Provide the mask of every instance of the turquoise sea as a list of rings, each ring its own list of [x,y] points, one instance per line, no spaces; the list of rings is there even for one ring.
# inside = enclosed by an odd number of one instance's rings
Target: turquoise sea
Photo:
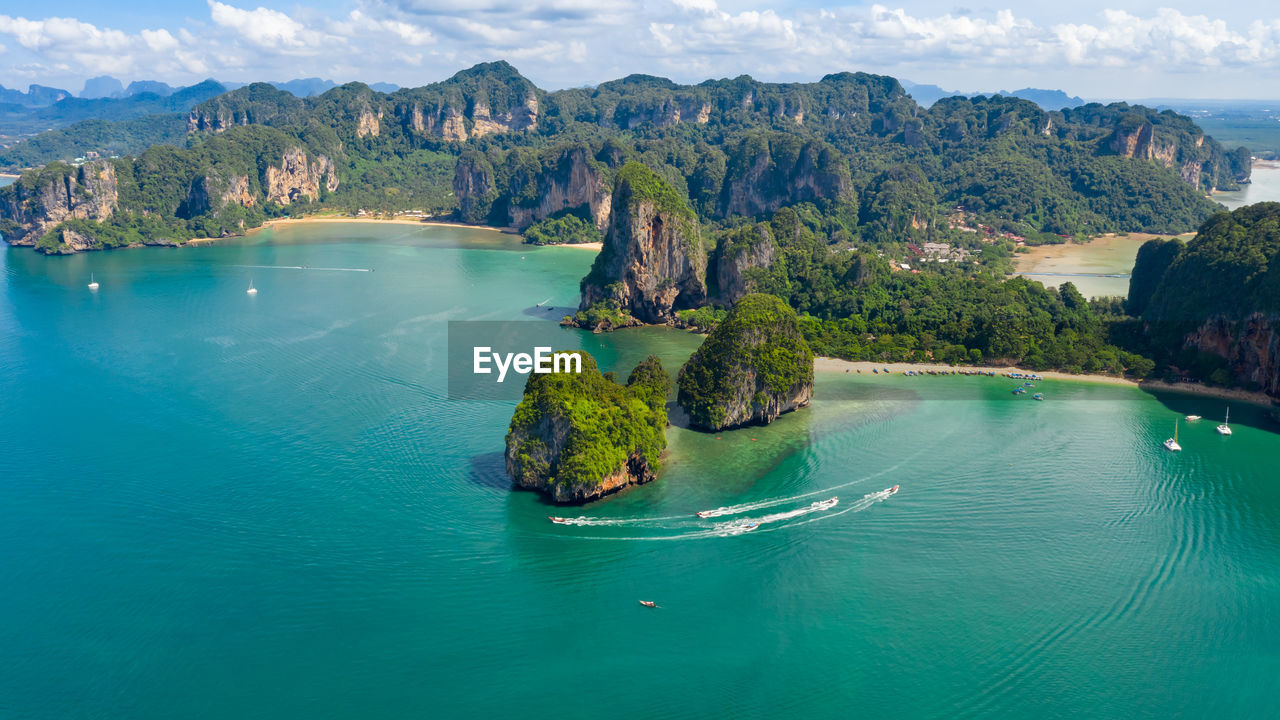
[[[1232,438],[1212,431],[1223,402],[1077,382],[1039,382],[1045,403],[1012,395],[1010,380],[819,373],[814,404],[767,427],[708,435],[672,428],[670,454],[658,481],[580,509],[559,509],[508,485],[500,457],[511,404],[448,401],[443,364],[446,320],[555,320],[534,303],[570,307],[593,256],[583,249],[522,247],[511,237],[473,230],[341,224],[297,226],[203,247],[117,251],[50,259],[19,248],[0,251],[0,718],[391,718],[1012,717],[1202,718],[1274,716],[1280,690],[1280,439],[1253,408],[1231,407]],[[565,330],[562,336],[622,373],[651,351],[674,370],[700,340],[686,333],[651,328],[599,336]],[[1178,428],[1183,453],[1162,450],[1176,418],[1195,412],[1207,420]],[[695,510],[745,504],[745,512],[701,522]],[[587,525],[554,526],[547,514],[594,517]],[[723,523],[754,517],[760,529],[737,535]],[[805,513],[810,502],[835,496],[836,509]]]

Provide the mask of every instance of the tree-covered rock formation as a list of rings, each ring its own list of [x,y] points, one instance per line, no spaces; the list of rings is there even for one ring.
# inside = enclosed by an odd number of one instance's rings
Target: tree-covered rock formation
[[[752,294],[742,297],[681,369],[678,380],[678,402],[689,413],[691,425],[711,431],[751,424],[767,424],[782,414],[807,405],[813,392],[813,355],[801,332],[795,312],[779,298],[764,294]]]
[[[667,424],[666,399],[672,383],[657,357],[651,356],[634,368],[624,387],[601,373],[590,354],[580,353],[583,361],[580,373],[531,374],[506,436],[506,470],[518,486],[539,491],[560,503],[584,503],[632,485],[654,481],[666,443],[665,432]]]
[[[1141,249],[1130,284],[1137,291],[1133,300],[1143,319],[1146,338],[1158,359],[1169,364],[1176,373],[1196,376],[1218,385],[1233,385],[1280,397],[1280,253],[1280,202],[1254,204],[1210,218],[1189,243],[1150,241]]]
[[[354,82],[305,99],[262,83],[214,96],[164,97],[166,116],[126,127],[87,123],[75,133],[36,137],[5,152],[11,158],[46,158],[145,147],[142,137],[167,144],[167,163],[145,180],[191,193],[193,202],[139,202],[125,193],[99,236],[169,239],[221,234],[252,226],[290,201],[294,209],[378,213],[414,210],[437,216],[451,213],[466,222],[522,227],[569,212],[591,219],[601,231],[608,227],[618,172],[629,162],[641,162],[666,184],[710,234],[789,208],[810,204],[843,230],[833,244],[859,243],[899,254],[906,243],[959,237],[944,219],[959,211],[964,222],[1037,239],[1109,231],[1186,232],[1220,208],[1204,197],[1210,189],[1230,189],[1249,176],[1249,152],[1223,148],[1185,116],[1122,104],[1085,106],[1057,113],[1011,97],[944,98],[927,109],[918,106],[893,77],[841,72],[811,83],[764,83],[745,76],[687,85],[638,74],[593,87],[543,92],[506,62],[480,64],[431,85],[385,93]],[[210,188],[246,176],[255,203],[203,201]],[[279,150],[264,159],[261,145],[267,139],[307,153],[306,167]],[[256,196],[255,185],[271,185],[263,163],[279,168],[289,187]],[[123,189],[129,182],[124,167],[159,155],[155,146],[116,165]]]
[[[590,272],[582,281],[582,310],[586,311],[596,304],[610,302],[644,323],[665,323],[672,320],[676,310],[698,307],[706,301],[706,254],[702,246],[698,220],[681,195],[649,168],[633,161],[618,171],[611,201],[612,211],[602,251],[596,258]]]

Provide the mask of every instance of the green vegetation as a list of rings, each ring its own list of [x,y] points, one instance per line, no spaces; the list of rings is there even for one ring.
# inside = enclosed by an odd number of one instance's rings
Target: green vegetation
[[[1189,376],[1220,385],[1233,385],[1280,394],[1280,376],[1273,362],[1276,327],[1280,324],[1280,273],[1274,270],[1280,258],[1280,203],[1268,202],[1243,207],[1233,212],[1216,215],[1202,226],[1195,238],[1185,245],[1177,241],[1150,241],[1141,248],[1131,281],[1130,311],[1141,314],[1142,323],[1132,333],[1170,376]]]
[[[687,411],[694,426],[717,429],[755,419],[770,405],[784,405],[795,388],[812,385],[814,355],[801,333],[795,312],[777,297],[763,294],[751,294],[743,297],[719,323],[680,371],[678,382],[680,404]]]
[[[610,295],[591,304],[587,309],[577,311],[573,316],[565,316],[562,320],[562,324],[583,328],[606,331],[638,324],[627,310],[621,307],[620,302]]]
[[[513,474],[522,485],[549,489],[557,498],[582,496],[578,488],[597,486],[606,478],[627,468],[630,457],[640,456],[655,473],[666,445],[666,398],[670,389],[670,379],[657,357],[651,356],[634,369],[624,387],[600,372],[594,358],[583,351],[582,373],[531,374],[511,422],[507,440]],[[547,430],[551,427],[568,428],[563,434]]]
[[[602,242],[603,236],[592,221],[572,213],[566,214],[538,221],[526,228],[523,234],[526,243],[537,245],[574,244]]]

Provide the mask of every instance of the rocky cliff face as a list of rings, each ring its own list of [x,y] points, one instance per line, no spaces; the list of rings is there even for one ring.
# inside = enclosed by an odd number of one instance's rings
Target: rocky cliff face
[[[264,191],[267,199],[286,206],[296,199],[302,197],[314,200],[320,197],[322,185],[329,193],[336,190],[339,182],[333,163],[327,156],[319,155],[310,161],[302,148],[292,147],[285,150],[279,167],[269,166],[264,173]]]
[[[656,478],[656,467],[665,446],[666,400],[671,381],[656,357],[651,356],[633,370],[625,387],[602,375],[590,355],[582,352],[581,373],[530,374],[522,400],[515,410],[506,439],[505,459],[507,471],[517,486],[542,492],[558,503],[580,504],[612,493],[630,485],[648,483]]]
[[[846,200],[852,195],[850,174],[842,155],[833,147],[817,141],[804,142],[792,135],[773,134],[748,137],[730,155],[727,176],[722,190],[719,211],[722,216],[737,215],[752,216],[776,210],[782,206],[802,202]]]
[[[1280,273],[1275,269],[1280,257],[1280,203],[1263,202],[1215,215],[1202,225],[1196,237],[1184,246],[1178,241],[1148,241],[1139,252],[1131,283],[1130,312],[1140,312],[1149,344],[1156,350],[1159,360],[1183,374],[1194,375],[1208,381],[1262,391],[1280,400]]]
[[[481,223],[488,219],[497,194],[494,181],[494,171],[487,158],[479,152],[467,151],[460,155],[456,165],[452,189],[459,204],[459,212],[463,220],[474,223]]]
[[[582,282],[582,309],[602,300],[613,300],[639,320],[648,323],[666,323],[673,320],[675,310],[700,307],[706,300],[706,254],[701,244],[697,220],[682,197],[648,168],[638,163],[629,163],[619,171],[611,201],[612,215],[606,231],[603,250],[597,257],[590,273]]]
[[[1274,398],[1280,398],[1280,314],[1254,312],[1238,322],[1221,315],[1209,319],[1186,338],[1185,345],[1226,359],[1228,370],[1235,381],[1245,387],[1256,388]]]
[[[536,180],[537,194],[530,203],[508,206],[508,219],[511,226],[521,228],[565,210],[586,207],[597,228],[604,230],[608,225],[612,200],[606,181],[604,168],[592,161],[585,148],[575,147],[563,151],[554,162],[550,171],[542,172]],[[461,189],[470,196],[474,183],[468,181]],[[461,203],[463,197],[455,186],[455,194]]]
[[[234,175],[224,177],[216,170],[192,178],[185,201],[178,207],[177,216],[185,218],[190,218],[233,205],[248,208],[256,206],[257,201],[251,192],[248,175]]]
[[[680,371],[678,382],[680,405],[689,413],[691,426],[712,431],[752,424],[768,424],[782,414],[808,405],[813,393],[813,354],[801,334],[795,312],[778,298],[770,295],[752,294],[743,297],[713,331]]]
[[[761,223],[753,226],[747,226],[725,234],[720,240],[713,258],[716,270],[716,285],[719,300],[728,305],[733,305],[744,296],[755,291],[754,281],[749,277],[749,271],[756,269],[767,269],[774,262],[776,250],[772,232],[767,224]]]
[[[12,245],[33,245],[50,229],[62,222],[73,219],[84,219],[98,221],[108,220],[117,209],[119,200],[115,168],[111,161],[88,162],[76,168],[59,165],[32,172],[12,185],[0,190],[0,218],[8,222],[11,231],[5,233],[5,240]]]
[[[1234,167],[1219,146],[1206,147],[1204,134],[1189,136],[1184,133],[1167,131],[1146,121],[1133,126],[1117,126],[1107,143],[1107,148],[1117,155],[1156,162],[1177,172],[1182,179],[1193,187],[1211,192],[1221,185],[1232,187],[1238,182],[1248,182],[1249,170]]]

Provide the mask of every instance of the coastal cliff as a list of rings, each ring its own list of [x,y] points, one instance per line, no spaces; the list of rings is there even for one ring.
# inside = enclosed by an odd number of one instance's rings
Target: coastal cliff
[[[573,146],[558,151],[541,163],[541,171],[531,178],[517,178],[512,181],[518,184],[532,184],[535,188],[532,199],[513,202],[508,208],[508,222],[510,226],[521,229],[539,220],[545,219],[563,211],[584,208],[597,228],[603,230],[608,226],[612,200],[607,180],[607,168],[588,154],[587,147]]]
[[[583,351],[581,373],[531,374],[506,436],[506,470],[517,486],[542,492],[558,503],[582,504],[629,486],[654,481],[666,443],[666,397],[670,389],[670,379],[657,357],[651,356],[634,369],[623,387],[600,372],[593,357]]]
[[[617,175],[611,203],[612,211],[602,250],[581,285],[582,295],[581,309],[585,311],[597,303],[610,302],[640,321],[647,323],[666,323],[673,320],[675,310],[700,307],[706,300],[706,254],[701,243],[699,226],[695,215],[681,196],[650,169],[639,163],[632,162],[623,167]]]
[[[1234,386],[1280,398],[1280,270],[1280,202],[1254,204],[1210,218],[1188,244],[1151,241],[1142,247],[1131,278],[1131,312],[1141,312],[1144,333],[1152,346],[1165,354],[1160,358],[1174,370],[1174,375],[1190,375],[1220,386]]]
[[[48,232],[65,221],[74,219],[100,221],[110,219],[119,205],[119,192],[115,166],[108,160],[86,163],[78,167],[57,163],[26,173],[14,184],[0,191],[0,229],[9,245],[34,246]],[[86,250],[89,244],[73,234],[67,247]]]
[[[319,201],[339,187],[338,172],[328,155],[308,152],[298,145],[279,143],[280,138],[272,135],[261,146],[260,155],[250,161],[239,157],[236,162],[195,162],[181,174],[171,174],[172,149],[152,150],[138,158],[90,161],[77,167],[58,163],[27,172],[13,185],[0,189],[0,230],[8,244],[34,246],[39,253],[58,254],[146,245],[179,245],[194,237],[224,237],[261,224],[271,213],[294,203]],[[228,134],[253,134],[264,129],[236,128]]]
[[[681,369],[678,380],[678,402],[689,414],[692,427],[713,431],[753,424],[768,424],[784,413],[806,406],[812,397],[814,373],[812,352],[801,334],[796,313],[779,298],[763,294],[753,294],[742,297]]]

